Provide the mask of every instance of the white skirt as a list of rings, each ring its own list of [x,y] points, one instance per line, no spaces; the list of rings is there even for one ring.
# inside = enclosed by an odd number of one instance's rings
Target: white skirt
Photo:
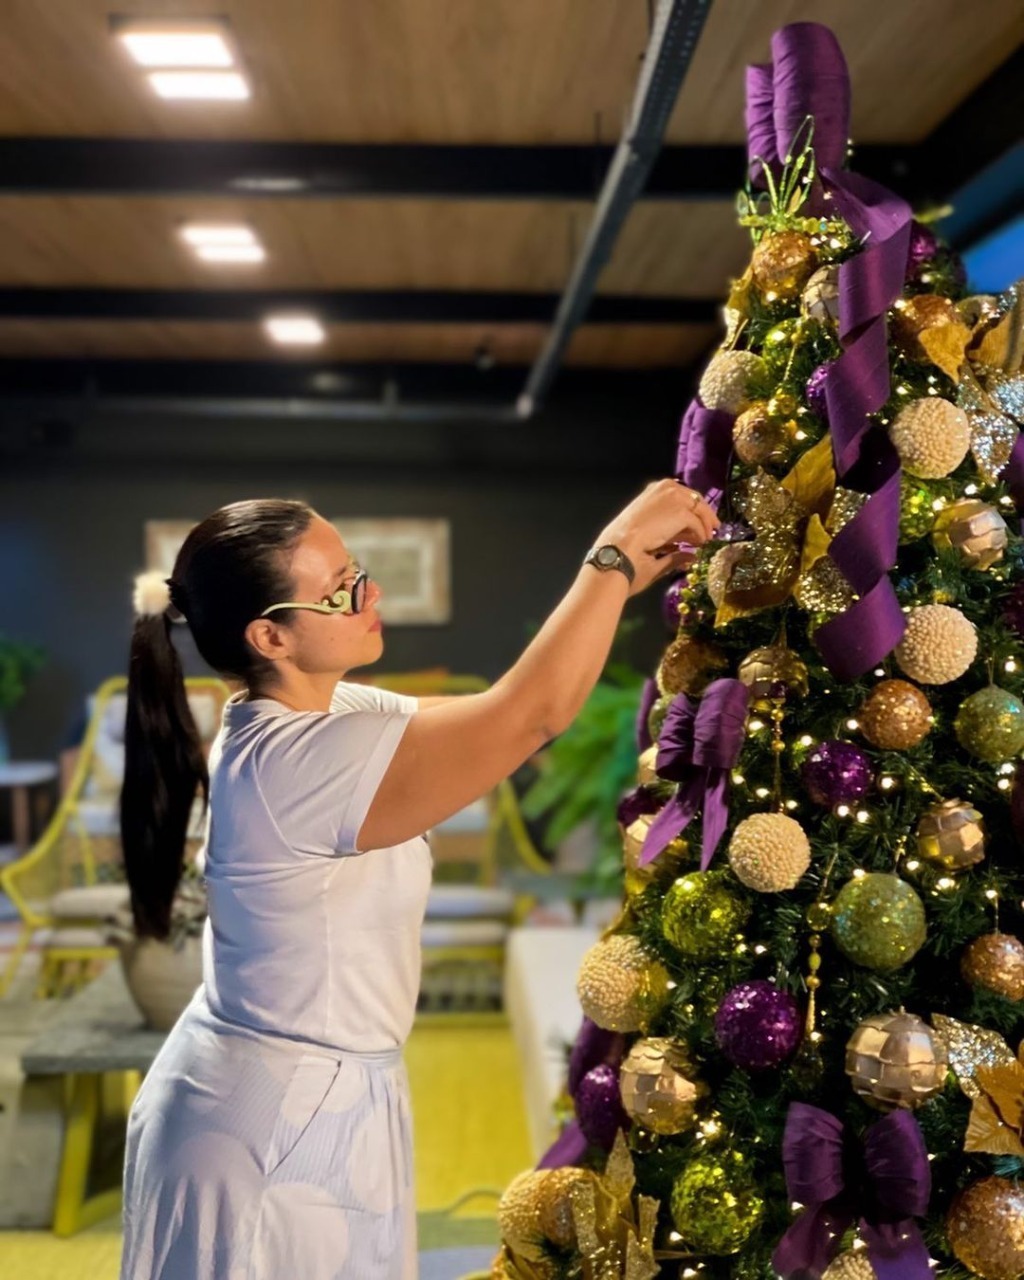
[[[308,1280],[416,1280],[417,1256],[411,1113],[407,1075],[400,1049],[375,1054],[335,1050],[265,1034],[224,1022],[211,1012],[202,986],[172,1031],[142,1084],[129,1116],[126,1147],[121,1280],[278,1280],[293,1276]]]

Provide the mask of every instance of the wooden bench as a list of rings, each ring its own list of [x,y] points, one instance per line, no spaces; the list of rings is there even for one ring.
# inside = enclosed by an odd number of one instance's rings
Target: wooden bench
[[[113,1187],[89,1191],[89,1174],[101,1115],[123,1125],[144,1073],[150,1067],[164,1041],[165,1033],[147,1029],[125,985],[120,964],[110,964],[98,978],[67,1000],[65,1008],[21,1054],[21,1064],[26,1076],[63,1076],[65,1125],[52,1224],[54,1234],[67,1237],[121,1210],[121,1180]]]

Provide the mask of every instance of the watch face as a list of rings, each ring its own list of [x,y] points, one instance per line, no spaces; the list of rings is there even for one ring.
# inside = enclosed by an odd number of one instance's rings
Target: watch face
[[[614,547],[608,546],[604,546],[599,549],[597,553],[596,558],[601,565],[610,566],[615,564],[618,558],[618,553]]]

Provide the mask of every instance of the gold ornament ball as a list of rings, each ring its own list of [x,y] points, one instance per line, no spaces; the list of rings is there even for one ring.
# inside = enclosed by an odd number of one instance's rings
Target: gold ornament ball
[[[671,643],[665,651],[656,678],[659,691],[663,696],[674,697],[680,693],[696,695],[702,692],[712,677],[714,671],[724,669],[728,664],[722,652],[712,645],[691,636],[683,635]]]
[[[756,705],[772,698],[789,694],[802,697],[808,693],[808,674],[807,667],[794,651],[783,645],[763,646],[752,651],[740,662],[736,677],[750,690],[751,700]]]
[[[696,1068],[685,1045],[665,1037],[654,1037],[641,1040],[634,1044],[620,1070],[620,1089],[623,1106],[628,1115],[644,1128],[660,1135],[678,1135],[696,1124],[696,1105],[708,1092],[706,1085],[694,1079]]]
[[[966,566],[983,570],[1002,559],[1008,540],[1008,530],[1005,521],[996,508],[979,500],[966,499],[950,504],[937,515],[932,532],[933,542],[939,550],[955,549]]]
[[[796,394],[783,390],[776,390],[768,401],[768,411],[772,416],[785,419],[793,418],[801,407],[801,400]]]
[[[851,1250],[837,1256],[834,1260],[822,1274],[822,1280],[877,1280],[876,1274],[868,1258],[866,1250],[856,1251]]]
[[[893,337],[905,354],[918,361],[929,362],[931,358],[920,342],[920,335],[927,329],[960,321],[956,306],[950,299],[934,294],[923,294],[898,301],[894,306],[891,326]]]
[[[743,543],[732,543],[719,548],[714,554],[708,564],[706,583],[708,593],[716,608],[722,605],[728,588],[728,584],[734,567],[743,556]]]
[[[572,1207],[572,1192],[575,1187],[591,1183],[596,1184],[596,1176],[589,1170],[569,1166],[547,1170],[547,1176],[540,1189],[539,1200],[539,1225],[545,1239],[562,1249],[576,1248],[577,1239]]]
[[[761,357],[751,352],[734,350],[719,353],[710,361],[701,378],[698,390],[699,397],[703,405],[710,409],[724,411],[736,416],[752,402],[747,390],[750,383],[765,378],[765,366]]]
[[[945,1044],[921,1018],[901,1011],[872,1016],[863,1020],[855,1030],[846,1047],[845,1068],[855,1093],[880,1109],[916,1109],[943,1088],[948,1067],[948,1052]]]
[[[814,319],[832,326],[838,325],[839,317],[839,265],[827,265],[817,269],[811,276],[804,289],[801,300],[804,310]]]
[[[673,695],[662,695],[654,703],[648,716],[647,726],[651,737],[656,743],[659,738],[669,708],[673,699]]]
[[[653,786],[661,781],[656,772],[656,764],[658,752],[657,746],[651,746],[642,752],[638,760],[638,781],[640,785]]]
[[[594,945],[583,957],[577,979],[577,990],[583,1013],[603,1029],[624,1032],[643,1031],[664,1005],[668,992],[668,973],[657,959],[650,956],[636,937],[624,934],[615,934]]]
[[[543,1186],[547,1175],[547,1170],[523,1172],[513,1179],[500,1198],[497,1211],[498,1226],[503,1240],[512,1250],[529,1255],[537,1252],[545,1239],[540,1224],[540,1209]]]
[[[963,460],[971,443],[971,428],[966,413],[953,403],[938,396],[927,396],[910,402],[897,414],[889,428],[890,437],[904,468],[913,475],[925,479],[947,477]]]
[[[927,810],[920,820],[917,829],[917,851],[923,860],[953,872],[975,865],[984,860],[986,837],[982,815],[979,810],[958,798],[937,803]]]
[[[758,813],[746,818],[736,827],[729,844],[728,859],[733,872],[744,885],[758,892],[767,893],[781,892],[795,887],[810,866],[811,850],[806,833],[794,819],[782,813]]]
[[[791,299],[798,296],[817,266],[817,255],[808,235],[796,231],[781,231],[765,235],[754,249],[751,262],[751,271],[755,284],[766,300]]]
[[[1024,1274],[1024,1185],[998,1176],[991,1176],[969,1185],[955,1198],[947,1215],[946,1228],[951,1248],[961,1263],[984,1280],[1019,1280]]]
[[[961,971],[965,979],[971,986],[978,987],[997,993],[1012,1001],[1024,1002],[1024,943],[1012,935],[995,932],[974,939],[965,949],[961,962]]]
[[[947,605],[933,604],[912,608],[907,616],[907,628],[895,651],[896,661],[908,677],[921,683],[941,685],[952,682],[964,674],[974,661],[977,654],[977,633],[972,623],[959,610]]]
[[[790,423],[773,417],[764,401],[757,401],[737,417],[733,427],[733,444],[736,455],[745,465],[769,467],[785,465],[791,457],[795,443],[794,435]]]
[[[906,750],[915,746],[927,735],[932,725],[932,710],[927,698],[916,686],[899,679],[882,680],[876,685],[860,708],[858,719],[864,736],[875,746],[887,750]]]

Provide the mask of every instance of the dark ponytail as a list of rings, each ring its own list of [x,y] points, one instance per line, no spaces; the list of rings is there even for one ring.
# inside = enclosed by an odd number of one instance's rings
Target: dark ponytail
[[[180,659],[171,637],[173,624],[168,612],[136,618],[131,641],[125,736],[125,771],[120,803],[122,850],[138,936],[168,937],[173,899],[182,874],[189,817],[198,791],[209,801],[209,778],[201,741],[189,706]],[[178,554],[169,584],[172,608],[188,623],[200,654],[215,671],[253,686],[271,682],[274,665],[261,659],[245,640],[245,629],[268,605],[293,596],[289,556],[316,514],[303,502],[255,499],[219,509],[192,530]],[[282,610],[274,620],[286,626],[294,614]]]

